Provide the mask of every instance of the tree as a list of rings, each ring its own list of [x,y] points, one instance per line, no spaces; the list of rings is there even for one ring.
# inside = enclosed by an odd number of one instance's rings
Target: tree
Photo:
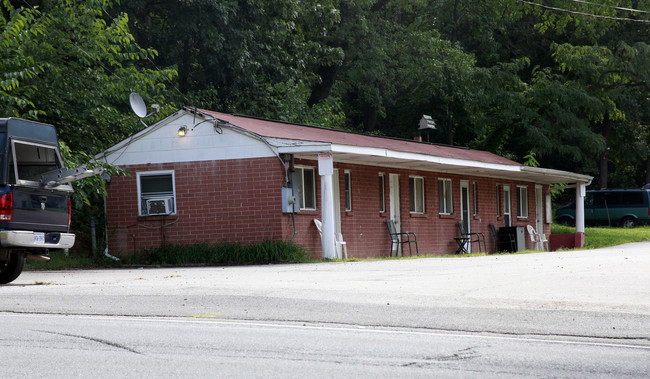
[[[144,69],[135,64],[139,61],[152,59],[156,54],[155,50],[141,48],[136,44],[128,30],[128,18],[124,13],[106,23],[103,10],[110,0],[66,1],[45,2],[38,8],[15,8],[7,1],[2,2],[3,43],[5,47],[0,53],[2,69],[0,73],[3,77],[0,98],[0,105],[4,114],[47,122],[56,126],[61,139],[67,143],[73,151],[82,151],[91,155],[99,152],[138,130],[142,127],[133,116],[129,121],[123,112],[129,109],[127,99],[130,92],[136,91],[159,101],[164,99],[167,81],[175,76],[175,69],[154,70]],[[163,113],[174,107],[167,105]]]
[[[606,144],[600,151],[599,182],[601,188],[608,188],[608,166],[610,153],[620,157],[631,150],[647,150],[647,145],[643,146],[647,139],[644,132],[650,122],[643,113],[650,105],[650,74],[647,69],[650,62],[650,46],[642,42],[631,45],[621,42],[612,49],[601,46],[574,46],[567,44],[554,46],[554,55],[562,70],[568,73],[568,79],[599,100],[602,104],[602,110],[594,126],[602,136]],[[638,138],[633,136],[626,130],[637,130]],[[615,136],[628,135],[632,139],[622,140]]]
[[[176,106],[164,102],[167,91],[166,83],[177,75],[174,68],[150,69],[142,67],[137,63],[154,59],[157,51],[138,46],[129,32],[127,14],[120,14],[112,19],[103,10],[110,4],[109,0],[79,0],[43,1],[33,7],[16,7],[6,0],[0,1],[0,34],[2,46],[0,50],[0,110],[4,116],[20,117],[53,124],[57,129],[65,162],[70,169],[93,161],[93,156],[143,128],[140,122],[131,114],[128,104],[129,92],[136,91],[163,104],[160,118]],[[102,201],[105,190],[102,178],[94,177],[74,183],[73,201],[77,211],[73,213],[73,225],[77,230],[84,228],[90,217],[101,221],[103,208]],[[113,174],[124,175],[123,171],[104,163],[95,162],[90,165],[103,165]]]
[[[247,113],[253,115],[313,122],[311,113],[287,115],[288,106],[276,113],[272,110],[280,102],[295,103],[295,99],[304,97],[299,89],[315,80],[308,68],[316,62],[340,60],[342,56],[338,50],[319,43],[328,27],[338,20],[338,12],[331,1],[302,1],[292,0],[270,1],[195,1],[191,2],[139,0],[114,4],[114,9],[132,14],[131,27],[137,40],[160,51],[161,55],[155,60],[162,66],[178,65],[179,74],[176,84],[181,93],[176,102],[229,112]]]
[[[446,131],[443,139],[453,143],[454,128],[461,129],[461,134],[470,135],[463,117],[467,117],[466,104],[469,93],[467,85],[474,65],[473,56],[464,53],[452,43],[444,39],[432,25],[435,14],[431,9],[429,2],[418,0],[384,1],[370,1],[360,2],[343,0],[339,2],[341,13],[341,22],[332,26],[324,43],[342,50],[346,58],[339,62],[325,62],[313,69],[318,78],[312,87],[308,105],[313,105],[331,97],[343,99],[343,107],[351,128],[411,138],[416,129],[416,125],[423,113],[432,114],[441,121],[441,128]]]

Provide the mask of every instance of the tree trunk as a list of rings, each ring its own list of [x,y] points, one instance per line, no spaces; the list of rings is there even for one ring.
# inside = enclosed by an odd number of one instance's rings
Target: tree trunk
[[[453,44],[457,41],[458,35],[458,22],[459,18],[458,11],[459,1],[461,0],[456,0],[454,3],[453,16],[453,26],[450,35],[450,40]]]
[[[599,181],[601,189],[608,189],[608,169],[609,139],[611,131],[611,123],[608,116],[605,116],[605,118],[603,121],[603,129],[602,134],[606,142],[606,146],[604,150],[601,154],[599,165]]]
[[[648,149],[646,163],[645,175],[645,179],[644,184],[650,184],[650,133],[648,134],[647,145]]]
[[[450,146],[453,145],[454,141],[453,136],[453,124],[452,115],[453,107],[453,103],[449,102],[448,104],[447,102],[447,136],[448,142],[447,142]]]
[[[334,66],[320,66],[316,73],[321,80],[313,86],[310,96],[307,102],[307,106],[311,107],[328,97],[335,82],[339,71],[342,66],[338,65]]]
[[[377,107],[367,104],[364,107],[364,118],[363,122],[364,126],[364,131],[371,132],[375,130],[377,117]]]
[[[183,55],[179,69],[178,76],[179,74],[179,90],[183,93],[187,93],[189,85],[190,65],[190,42],[188,37],[183,42]]]

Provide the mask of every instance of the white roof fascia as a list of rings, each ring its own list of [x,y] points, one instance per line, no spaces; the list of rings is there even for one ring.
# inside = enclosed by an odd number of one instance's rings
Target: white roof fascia
[[[482,162],[480,161],[436,156],[425,154],[397,151],[383,148],[361,147],[346,145],[332,145],[332,153],[342,153],[366,155],[410,161],[417,161],[425,163],[432,163],[442,165],[475,168],[490,170],[518,172],[521,166]]]
[[[277,147],[279,154],[286,154],[315,153],[330,152],[332,151],[332,147],[330,143],[308,143],[310,142],[291,145],[277,145],[273,140],[268,142]]]
[[[415,153],[404,152],[383,148],[368,147],[337,144],[323,143],[307,141],[280,139],[270,139],[269,137],[268,142],[275,146],[278,146],[278,153],[315,153],[327,151],[334,153],[341,153],[390,158],[399,160],[414,161],[426,163],[431,163],[443,165],[476,168],[504,171],[519,172],[521,166],[489,163],[478,161],[444,157]]]
[[[521,166],[521,172],[527,172],[548,176],[552,176],[557,178],[557,182],[584,183],[587,185],[591,184],[593,178],[592,176],[575,173],[566,171],[551,169],[536,167],[525,166]]]

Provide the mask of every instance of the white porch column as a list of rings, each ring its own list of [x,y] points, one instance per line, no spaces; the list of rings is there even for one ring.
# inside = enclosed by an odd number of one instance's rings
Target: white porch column
[[[585,188],[586,188],[584,183],[577,183],[576,190],[576,206],[575,217],[576,233],[584,233],[584,199],[586,192]]]
[[[577,248],[584,246],[585,238],[584,232],[585,232],[584,200],[586,193],[586,184],[584,183],[578,182],[576,188],[576,203],[575,218],[576,232],[574,240],[574,246]]]
[[[322,255],[323,259],[336,259],[335,231],[334,200],[333,191],[333,158],[331,154],[319,154],[318,159],[319,174],[321,177],[321,187],[322,231]]]

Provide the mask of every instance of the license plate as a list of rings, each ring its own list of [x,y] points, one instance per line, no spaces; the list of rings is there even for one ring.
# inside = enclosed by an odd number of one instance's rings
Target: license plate
[[[45,243],[45,234],[43,233],[34,233],[34,243],[41,244]]]

